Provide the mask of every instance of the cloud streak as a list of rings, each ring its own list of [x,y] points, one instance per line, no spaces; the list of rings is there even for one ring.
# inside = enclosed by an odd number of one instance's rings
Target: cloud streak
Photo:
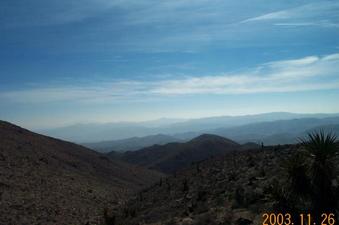
[[[217,95],[230,95],[263,93],[296,92],[303,91],[335,89],[339,88],[339,54],[333,54],[322,56],[309,56],[297,59],[276,61],[263,64],[249,70],[238,73],[226,73],[217,75],[199,76],[188,76],[183,78],[167,79],[152,81],[128,80],[121,80],[97,83],[93,83],[80,86],[75,85],[69,86],[48,87],[0,92],[0,101],[12,102],[31,103],[63,102],[67,101],[74,102],[101,103],[106,103],[118,101],[142,101],[147,99],[158,98],[162,99],[175,96],[192,95],[204,95],[208,94]]]
[[[241,24],[251,23],[266,22],[273,22],[274,25],[281,26],[310,26],[333,27],[339,27],[339,15],[338,17],[339,9],[339,3],[331,1],[321,1],[323,2],[312,3],[288,9],[277,11],[272,12],[243,20]]]
[[[64,0],[48,2],[40,0],[33,1],[29,7],[25,4],[19,4],[9,0],[5,0],[0,6],[4,9],[0,17],[0,29],[15,31],[21,34],[23,28],[36,27],[43,27],[41,35],[33,34],[31,38],[22,35],[18,35],[19,43],[27,42],[35,48],[58,52],[95,52],[100,50],[118,52],[151,52],[149,53],[200,51],[216,46],[231,48],[247,45],[258,46],[279,44],[283,42],[290,44],[291,42],[280,41],[280,33],[276,30],[297,27],[306,29],[310,27],[314,29],[325,27],[332,30],[339,27],[339,4],[332,1],[324,1],[302,5],[303,1],[295,1],[282,4],[276,1],[265,3],[265,7],[261,6],[263,2],[256,0],[247,0],[243,2],[214,0],[176,0],[170,1],[138,0],[83,0],[79,1],[73,0]],[[58,35],[51,35],[49,28],[58,28]],[[61,43],[61,48],[53,48],[50,42]],[[63,43],[63,28],[67,34]],[[262,38],[271,37],[269,43]],[[8,43],[12,42],[14,38],[9,38]],[[293,39],[294,35],[290,34],[289,38]],[[68,29],[71,25],[75,29]],[[119,34],[124,34],[122,39]],[[302,29],[298,29],[300,34]]]

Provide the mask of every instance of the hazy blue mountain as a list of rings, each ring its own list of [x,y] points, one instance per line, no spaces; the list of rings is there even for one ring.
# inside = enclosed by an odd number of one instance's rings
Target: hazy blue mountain
[[[194,119],[183,122],[173,124],[168,127],[168,133],[175,131],[176,133],[183,132],[189,132],[204,131],[209,129],[213,129],[221,127],[225,128],[244,125],[249,124],[260,122],[268,122],[280,120],[285,120],[301,118],[323,118],[333,116],[339,116],[339,114],[301,114],[285,112],[274,112],[270,113],[267,113],[251,115],[235,116],[224,116],[204,118],[198,119]]]
[[[140,137],[162,133],[168,135],[181,139],[189,139],[207,131],[219,128],[227,129],[233,127],[262,122],[270,122],[278,120],[286,120],[298,118],[321,118],[339,116],[339,114],[301,114],[282,112],[275,112],[271,113],[267,113],[254,115],[234,116],[225,116],[186,120],[182,119],[168,119],[166,118],[158,120],[134,123],[101,123],[80,124],[58,128],[38,131],[37,132],[62,139],[79,143],[83,143],[118,140],[134,137]]]
[[[100,152],[109,152],[114,151],[118,152],[133,151],[138,150],[145,147],[151,146],[156,144],[161,145],[163,145],[172,142],[179,142],[183,141],[179,139],[168,135],[158,134],[157,135],[153,135],[142,137],[134,137],[126,139],[119,140],[107,141],[91,143],[85,143],[81,145],[83,145],[90,148]]]
[[[316,127],[314,127],[306,131],[308,133],[316,131],[323,130],[325,132],[331,132],[336,135],[339,136],[339,123],[335,124],[332,124],[324,125]]]
[[[226,128],[221,128],[209,131],[211,133],[219,135],[225,137],[230,138],[240,143],[249,142],[263,142],[270,145],[277,144],[294,143],[298,141],[298,137],[304,136],[308,132],[323,129],[328,131],[337,129],[336,131],[338,132],[338,126],[334,124],[339,124],[339,117],[329,117],[327,118],[306,118],[287,120],[281,120],[269,122],[254,123],[236,127]]]
[[[185,140],[190,140],[194,138],[199,136],[200,135],[204,133],[205,132],[202,131],[198,132],[191,132],[177,133],[170,135],[178,139]]]
[[[319,131],[321,130],[327,133],[331,132],[337,136],[339,136],[339,124],[329,124],[325,125],[322,125],[313,127],[309,129],[307,129],[299,133],[289,132],[291,133],[278,133],[268,136],[266,136],[262,138],[262,142],[266,144],[267,145],[288,144],[294,144],[300,142],[300,138],[305,138],[309,133]],[[259,142],[259,141],[260,140],[256,141]]]
[[[127,138],[135,136],[142,136],[149,135],[153,134],[153,129],[138,124],[130,123],[115,123],[97,124],[78,124],[70,126],[52,129],[39,131],[38,132],[46,135],[58,138],[65,140],[72,141],[79,143],[90,142],[95,142],[109,140],[114,140]]]

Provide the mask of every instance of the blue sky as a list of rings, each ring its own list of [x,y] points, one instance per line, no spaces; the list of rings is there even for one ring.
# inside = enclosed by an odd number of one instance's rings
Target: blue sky
[[[82,122],[102,122],[150,120],[164,117],[191,118],[221,115],[235,115],[277,111],[304,112],[339,112],[339,34],[339,1],[300,1],[296,0],[274,1],[252,0],[243,1],[229,0],[176,0],[166,1],[144,0],[66,0],[51,1],[35,0],[28,1],[1,0],[0,5],[0,118],[31,128],[53,127]]]

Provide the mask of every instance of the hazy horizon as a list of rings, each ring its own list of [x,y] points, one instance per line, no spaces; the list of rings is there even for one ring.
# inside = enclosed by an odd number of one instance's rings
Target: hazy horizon
[[[63,123],[53,126],[39,126],[31,125],[27,123],[20,121],[16,121],[4,120],[6,121],[24,127],[22,128],[30,129],[36,131],[48,130],[61,128],[80,125],[91,125],[91,124],[95,125],[116,124],[135,124],[154,123],[158,122],[161,124],[172,124],[184,122],[194,120],[214,118],[223,117],[239,117],[252,116],[270,114],[275,114],[282,113],[300,115],[316,115],[323,114],[330,117],[339,115],[339,112],[328,112],[330,113],[322,112],[308,112],[304,113],[300,112],[285,112],[281,111],[281,112],[276,111],[274,112],[269,112],[242,114],[233,114],[226,115],[228,114],[213,115],[193,117],[169,118],[165,117],[145,119],[146,120],[124,120],[116,121],[112,120],[104,121],[90,121],[86,120],[82,121],[76,121],[68,123]]]

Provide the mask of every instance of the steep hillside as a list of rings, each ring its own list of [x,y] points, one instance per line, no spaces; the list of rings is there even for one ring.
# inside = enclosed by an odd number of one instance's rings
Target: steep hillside
[[[298,146],[277,146],[275,147],[266,147],[262,150],[252,150],[229,153],[222,157],[201,162],[162,180],[150,188],[144,190],[136,195],[127,202],[115,209],[111,214],[115,216],[116,224],[123,225],[134,225],[141,221],[143,225],[252,225],[263,224],[263,213],[273,212],[282,213],[288,212],[292,214],[292,224],[299,224],[299,213],[309,212],[313,215],[309,196],[301,197],[299,190],[305,195],[311,186],[304,182],[300,183],[303,178],[302,172],[305,165],[310,165],[310,158],[305,158],[299,163],[297,155]],[[331,188],[335,194],[338,190],[339,175],[336,170]],[[329,209],[330,212],[336,213],[339,207]],[[320,193],[315,193],[316,200]],[[337,159],[334,165],[339,165]],[[321,195],[327,197],[326,192]],[[339,200],[336,196],[335,202]],[[320,223],[313,218],[315,222]]]
[[[271,212],[274,203],[270,195],[270,189],[277,179],[284,179],[285,175],[279,165],[294,151],[294,147],[286,146],[281,146],[280,149],[276,148],[267,148],[264,150],[252,150],[230,153],[218,158],[203,161],[177,173],[173,176],[168,177],[152,187],[144,190],[131,199],[125,204],[116,209],[114,213],[118,225],[133,225],[142,220],[143,224],[172,225],[184,225],[188,224],[192,225],[255,224],[261,224],[262,212]]]
[[[226,154],[225,153],[239,149],[240,145],[228,139],[214,135],[210,135],[204,134],[186,143],[171,143],[164,145],[156,145],[133,152],[127,152],[122,155],[121,159],[127,162],[167,173],[171,173],[177,170],[190,166],[193,162],[197,162],[214,156]]]
[[[81,146],[36,134],[6,122],[0,122],[0,224],[12,225],[23,224],[86,224],[97,224],[102,216],[102,210],[108,205],[115,205],[124,197],[136,190],[142,188],[159,179],[161,174],[143,169],[110,159],[105,156]]]
[[[93,143],[84,143],[83,145],[99,152],[109,152],[113,151],[120,152],[130,151],[134,151],[157,144],[162,145],[173,142],[180,142],[181,140],[168,135],[158,134],[157,135],[153,135],[142,137],[134,137],[126,139],[110,141],[106,141]]]

